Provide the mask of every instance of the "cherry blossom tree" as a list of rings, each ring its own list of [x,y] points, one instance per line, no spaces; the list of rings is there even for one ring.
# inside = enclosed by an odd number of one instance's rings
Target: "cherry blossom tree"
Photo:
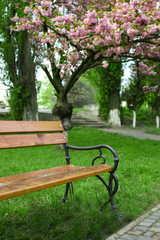
[[[37,49],[36,53],[49,60],[51,73],[46,65],[41,65],[57,93],[57,101],[56,105],[53,109],[53,113],[59,115],[62,120],[71,117],[72,111],[72,107],[67,101],[67,94],[82,74],[87,70],[101,64],[107,67],[111,57],[119,61],[122,56],[127,58],[152,59],[159,61],[160,57],[160,0],[88,0],[84,1],[80,0],[23,0],[26,5],[23,17],[15,17],[11,20],[16,22],[15,31],[27,31],[30,35],[30,40],[35,43]],[[19,9],[22,0],[16,2]],[[63,74],[63,80],[61,77]]]

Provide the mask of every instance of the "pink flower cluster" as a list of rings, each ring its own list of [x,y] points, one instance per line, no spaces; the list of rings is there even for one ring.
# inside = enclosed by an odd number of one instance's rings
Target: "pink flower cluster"
[[[149,94],[147,93],[151,92],[155,93],[157,91],[159,87],[157,86],[151,87],[147,86],[143,86],[143,90],[144,94]]]
[[[143,74],[154,75],[157,73],[152,70],[156,67],[156,65],[150,66],[149,67],[145,64],[142,62],[140,62],[139,65],[139,69]]]
[[[67,24],[72,22],[72,20],[73,16],[71,15],[67,15],[69,14],[63,16],[59,16],[55,18],[55,19],[57,23],[58,26],[59,24],[58,23],[64,22],[62,23]]]
[[[86,14],[86,19],[85,17],[84,22],[85,24],[90,26],[90,25],[98,23],[97,22],[97,15],[95,11],[95,10],[91,11],[88,11]]]
[[[103,61],[102,64],[103,67],[106,68],[107,68],[109,64],[108,63],[107,61]]]

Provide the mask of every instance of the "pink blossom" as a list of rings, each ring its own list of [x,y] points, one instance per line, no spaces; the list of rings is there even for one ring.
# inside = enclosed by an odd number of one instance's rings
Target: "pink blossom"
[[[26,14],[30,12],[31,12],[31,8],[27,6],[26,6],[24,10],[24,14],[25,12]]]
[[[41,13],[44,17],[48,17],[50,15],[50,11],[42,9],[41,10],[40,9]]]
[[[20,18],[19,20],[23,23],[29,22],[28,21],[28,19],[26,18]]]
[[[143,86],[143,90],[144,94],[146,94],[150,92],[150,88],[147,86]]]
[[[63,22],[63,16],[59,16],[55,18],[56,22]]]
[[[34,23],[37,25],[35,26],[42,25],[45,23],[41,20],[39,19],[34,19],[33,22]]]
[[[67,23],[71,23],[72,21],[72,16],[70,15],[65,15],[63,18],[64,22]]]
[[[55,34],[51,33],[49,33],[49,37],[51,38],[55,37]]]
[[[139,65],[143,70],[148,70],[148,66],[142,62],[140,62]]]
[[[107,68],[109,64],[108,63],[107,61],[103,61],[102,64],[103,67],[106,68]]]
[[[38,7],[37,9],[35,9],[33,10],[33,14],[38,15],[40,11]]]
[[[41,38],[43,36],[43,32],[39,32],[38,37],[39,38]]]
[[[144,25],[148,25],[149,23],[149,19],[145,14],[141,14],[141,16],[136,19],[134,23],[137,24]]]
[[[131,28],[130,27],[127,31],[127,33],[131,38],[137,36],[138,34],[138,30]]]
[[[87,18],[84,19],[84,23],[87,25],[90,25],[98,23],[97,22],[97,15],[94,9],[92,12],[88,11],[86,15],[87,15]]]
[[[47,8],[49,8],[50,9],[52,5],[52,2],[48,1],[44,1],[44,0],[40,2],[41,6]]]
[[[61,31],[61,34],[65,34],[66,33],[66,29],[64,27]]]
[[[12,18],[11,17],[11,21],[16,22],[20,19],[18,18],[20,17],[16,16]]]
[[[100,31],[104,31],[105,30],[109,32],[111,32],[111,31],[113,27],[109,22],[108,18],[107,17],[101,18],[99,21],[99,26],[98,24]]]

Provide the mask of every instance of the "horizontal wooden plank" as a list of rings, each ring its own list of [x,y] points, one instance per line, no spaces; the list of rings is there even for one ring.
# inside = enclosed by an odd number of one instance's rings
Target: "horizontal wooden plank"
[[[38,132],[55,132],[64,131],[64,129],[62,125],[61,121],[0,121],[0,133],[18,133],[31,132],[29,133]]]
[[[51,133],[49,134],[35,134],[17,135],[1,135],[0,138],[0,149],[13,148],[23,147],[38,146],[47,145],[58,144],[62,144],[67,143],[67,137],[65,133]]]
[[[3,200],[11,198],[29,193],[42,190],[48,188],[68,183],[96,175],[107,172],[111,172],[113,169],[113,167],[102,164],[99,165],[87,167],[77,167],[72,165],[68,165],[60,167],[50,169],[42,170],[42,172],[38,171],[33,171],[35,172],[21,174],[8,177],[4,177],[0,178],[0,200]]]
[[[42,175],[46,174],[59,172],[68,170],[72,168],[76,168],[76,166],[72,165],[63,165],[65,166],[60,166],[52,168],[39,170],[34,171],[25,173],[18,174],[9,176],[1,177],[0,178],[0,184],[3,183],[11,182],[21,180],[23,180],[36,177]]]

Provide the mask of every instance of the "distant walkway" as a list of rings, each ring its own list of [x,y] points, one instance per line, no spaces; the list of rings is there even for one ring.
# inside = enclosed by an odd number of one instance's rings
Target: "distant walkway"
[[[144,133],[144,130],[138,130],[122,129],[124,128],[120,129],[121,128],[117,129],[110,129],[106,128],[108,129],[103,129],[104,131],[109,132],[117,133],[127,136],[132,136],[136,138],[145,139],[149,139],[153,140],[160,141],[160,135],[156,135],[152,134]]]

